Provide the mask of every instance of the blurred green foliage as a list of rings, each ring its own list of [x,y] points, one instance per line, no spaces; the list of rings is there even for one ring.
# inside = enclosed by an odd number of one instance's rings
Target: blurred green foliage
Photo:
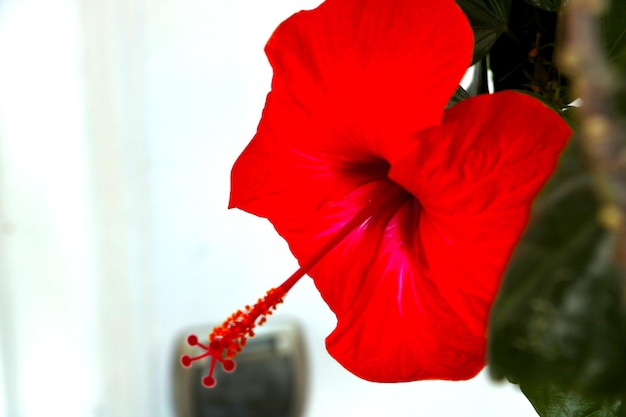
[[[561,10],[562,6],[564,6],[567,2],[567,0],[524,0],[529,4],[539,9],[547,11],[555,12]]]
[[[541,417],[609,417],[626,416],[626,273],[614,262],[615,236],[603,226],[601,201],[579,135],[575,134],[561,158],[558,168],[535,203],[530,222],[510,262],[490,319],[488,360],[491,373],[496,379],[506,378],[519,384]],[[456,0],[467,15],[474,30],[476,44],[473,61],[482,63],[476,79],[485,80],[489,69],[493,75],[494,91],[515,89],[532,94],[561,113],[564,119],[575,129],[578,121],[577,110],[569,105],[577,96],[570,89],[570,80],[559,71],[558,60],[564,35],[563,20],[569,2],[558,0]],[[600,22],[599,28],[607,59],[616,74],[614,98],[621,118],[616,124],[626,129],[626,0],[612,0]],[[458,90],[450,105],[465,98],[468,92]]]
[[[623,82],[626,75],[626,0],[611,0],[609,11],[603,16],[601,29],[602,31],[602,38],[609,62],[620,76]]]
[[[594,417],[622,417],[626,416],[626,407],[621,399],[588,397],[572,391],[565,391],[555,385],[549,384],[527,384],[521,388],[525,394],[529,399],[540,416]]]
[[[476,63],[485,57],[489,52],[500,35],[507,30],[507,24],[510,12],[511,0],[456,0],[461,9],[463,10],[471,24],[474,34],[474,49],[472,63]]]
[[[535,203],[531,222],[515,251],[491,314],[489,341],[489,361],[491,374],[497,379],[506,378],[519,384],[532,402],[542,401],[543,408],[552,411],[541,416],[587,415],[578,412],[555,414],[559,407],[576,410],[579,404],[585,405],[581,409],[619,399],[626,391],[626,319],[623,300],[623,272],[612,260],[614,237],[602,227],[598,214],[599,207],[591,176],[586,167],[578,138],[574,137],[562,157],[559,168]],[[589,398],[589,404],[585,403],[584,398]]]

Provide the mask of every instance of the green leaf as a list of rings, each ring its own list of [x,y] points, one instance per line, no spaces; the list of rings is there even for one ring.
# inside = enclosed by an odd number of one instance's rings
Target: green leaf
[[[553,11],[553,12],[561,10],[566,5],[569,0],[524,0],[528,3],[540,9],[548,11]]]
[[[472,65],[485,57],[500,35],[506,31],[511,5],[511,0],[457,0],[457,3],[466,15],[474,32],[474,51],[472,61]]]
[[[492,375],[497,379],[506,378],[523,386],[553,383],[565,389],[600,395],[604,395],[626,392],[626,316],[624,312],[624,273],[612,260],[613,236],[600,225],[598,212],[599,208],[588,171],[582,162],[582,154],[578,139],[574,138],[563,155],[558,169],[533,207],[532,219],[513,255],[491,314],[489,334],[489,362]]]
[[[513,2],[508,23],[508,30],[505,35],[500,37],[489,53],[489,62],[493,77],[494,92],[512,89],[522,89],[537,93],[559,108],[563,108],[573,100],[569,93],[569,82],[560,72],[555,61],[555,47],[561,44],[559,40],[559,19],[563,14],[541,10],[524,1],[518,0]]]
[[[623,76],[626,72],[626,0],[612,0],[609,7],[602,20],[602,35],[603,41],[609,62]]]
[[[447,109],[460,102],[470,97],[470,96],[464,88],[458,85],[457,89],[454,94],[451,98],[446,107],[446,109]]]
[[[582,394],[570,391],[564,391],[555,385],[551,384],[528,384],[521,387],[523,392],[531,402],[540,417],[622,417],[626,415],[626,411],[622,399],[602,399],[586,396]]]

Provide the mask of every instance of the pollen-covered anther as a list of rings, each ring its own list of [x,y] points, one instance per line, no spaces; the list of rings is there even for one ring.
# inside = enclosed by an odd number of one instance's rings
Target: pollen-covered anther
[[[220,361],[223,371],[228,372],[234,371],[236,365],[233,359],[247,343],[247,338],[255,336],[254,327],[267,322],[267,316],[272,314],[278,304],[282,303],[285,294],[288,288],[279,287],[278,289],[272,289],[253,306],[246,305],[243,311],[238,310],[219,326],[215,327],[208,337],[208,344],[200,343],[197,336],[192,334],[187,337],[187,342],[190,346],[202,349],[203,353],[197,356],[182,355],[180,360],[183,367],[190,367],[193,362],[207,357],[211,357],[208,372],[202,380],[202,384],[207,387],[214,387],[216,383],[214,372],[216,363]]]

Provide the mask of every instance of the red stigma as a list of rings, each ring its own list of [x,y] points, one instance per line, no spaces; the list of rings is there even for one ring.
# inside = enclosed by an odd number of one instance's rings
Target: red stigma
[[[276,289],[272,289],[252,307],[246,306],[243,311],[239,310],[234,313],[219,326],[215,327],[208,337],[208,344],[199,343],[197,336],[192,334],[187,337],[187,343],[192,347],[196,346],[204,350],[203,354],[193,357],[182,355],[180,360],[183,367],[190,367],[193,362],[208,357],[212,357],[207,375],[202,380],[202,384],[208,388],[216,386],[214,374],[216,364],[218,361],[225,372],[233,372],[236,366],[233,359],[242,349],[246,344],[247,338],[255,336],[254,329],[256,325],[262,325],[273,312],[278,304],[282,303],[284,295],[290,287],[284,285]]]

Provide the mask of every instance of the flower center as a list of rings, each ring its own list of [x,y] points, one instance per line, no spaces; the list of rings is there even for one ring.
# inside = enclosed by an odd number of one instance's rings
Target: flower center
[[[193,362],[207,357],[211,357],[208,372],[202,380],[203,386],[212,387],[216,385],[214,374],[216,363],[220,363],[224,371],[231,372],[236,368],[233,359],[242,349],[246,345],[247,337],[254,337],[254,328],[258,325],[262,325],[282,301],[288,291],[312,268],[330,251],[335,247],[354,230],[383,209],[388,210],[390,204],[401,204],[405,201],[406,191],[400,187],[393,186],[371,199],[354,217],[341,227],[335,235],[283,283],[279,287],[271,289],[252,306],[246,305],[243,310],[239,310],[226,319],[220,326],[215,327],[208,337],[208,344],[200,343],[196,335],[189,335],[186,342],[191,346],[196,346],[205,351],[201,354],[193,357],[186,355],[181,356],[181,365],[189,368]]]

